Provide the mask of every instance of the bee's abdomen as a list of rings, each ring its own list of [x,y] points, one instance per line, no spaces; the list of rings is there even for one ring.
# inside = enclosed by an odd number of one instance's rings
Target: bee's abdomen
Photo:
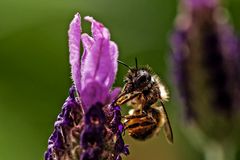
[[[140,140],[144,140],[151,137],[154,133],[157,127],[156,123],[153,122],[155,121],[141,121],[137,120],[138,118],[137,117],[136,119],[129,121],[133,123],[131,124],[128,123],[128,131],[130,136],[136,139]],[[136,123],[134,123],[132,122],[136,121]]]

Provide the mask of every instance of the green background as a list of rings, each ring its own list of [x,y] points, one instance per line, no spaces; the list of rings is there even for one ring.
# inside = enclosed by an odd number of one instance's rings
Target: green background
[[[191,146],[186,137],[181,130],[185,130],[182,122],[181,107],[177,100],[171,77],[169,37],[173,28],[175,16],[177,11],[177,0],[171,0],[58,0],[0,0],[0,160],[38,160],[43,159],[43,154],[47,147],[47,141],[53,129],[53,125],[56,118],[66,97],[68,96],[68,90],[71,85],[70,72],[70,66],[68,60],[67,32],[69,24],[76,12],[80,12],[82,16],[90,15],[104,24],[110,30],[112,38],[119,46],[120,54],[120,59],[130,65],[134,65],[134,57],[138,58],[139,64],[149,64],[157,74],[159,74],[162,80],[170,90],[171,96],[170,100],[166,105],[173,129],[174,133],[175,141],[174,145],[168,145],[162,134],[142,143],[134,140],[125,135],[126,143],[130,144],[131,155],[125,159],[130,160],[165,159],[172,160],[203,159],[201,152]],[[231,20],[237,30],[240,31],[239,13],[240,1],[236,0],[228,0],[223,4],[230,10]],[[122,80],[126,70],[124,66],[119,66],[119,70],[115,86],[123,86]],[[84,22],[83,29],[89,32],[90,24]]]

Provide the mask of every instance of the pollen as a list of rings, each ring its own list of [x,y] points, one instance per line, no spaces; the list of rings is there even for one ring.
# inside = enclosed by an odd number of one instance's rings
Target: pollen
[[[169,97],[168,91],[166,89],[164,85],[160,84],[159,85],[160,95],[162,100],[164,101],[168,101]]]

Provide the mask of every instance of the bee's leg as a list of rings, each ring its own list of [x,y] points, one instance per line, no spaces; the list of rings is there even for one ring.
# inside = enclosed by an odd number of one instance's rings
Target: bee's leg
[[[147,115],[141,114],[136,114],[132,115],[128,115],[124,116],[125,119],[123,125],[126,127],[129,122],[131,121],[135,122],[134,123],[143,119],[144,117],[144,119],[147,118]]]
[[[147,113],[145,109],[144,110],[145,103],[142,103],[139,107],[139,114],[147,115],[145,114]]]
[[[141,92],[133,91],[135,92],[129,93],[121,93],[119,96],[113,103],[114,106],[118,106],[126,103],[130,101],[141,94]]]
[[[136,114],[134,115],[127,115],[122,118],[128,119],[141,118],[148,116],[145,114]]]
[[[123,136],[125,136],[125,130],[126,132],[125,126],[122,133]]]
[[[139,113],[139,111],[134,109],[130,109],[128,113],[128,115],[121,116],[121,118],[125,118],[126,120],[126,117],[133,115],[138,115]]]
[[[150,100],[149,103],[148,101],[145,105],[144,104],[142,108],[143,110],[143,111],[147,112],[151,107],[153,104]]]

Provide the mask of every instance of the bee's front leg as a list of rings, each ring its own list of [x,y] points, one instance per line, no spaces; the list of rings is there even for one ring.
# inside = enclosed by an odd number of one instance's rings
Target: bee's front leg
[[[148,116],[145,114],[140,114],[136,115],[127,115],[122,117],[126,119],[128,119],[126,120],[137,118],[142,118]]]

